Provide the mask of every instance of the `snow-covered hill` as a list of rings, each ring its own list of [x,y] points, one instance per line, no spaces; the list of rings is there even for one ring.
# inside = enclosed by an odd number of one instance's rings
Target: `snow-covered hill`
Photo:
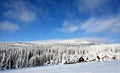
[[[119,60],[120,60],[120,44],[102,44],[100,43],[75,39],[77,40],[55,40],[43,41],[25,42],[18,42],[0,43],[0,69],[8,69],[17,68],[30,67],[39,66],[48,65],[65,64],[69,64],[82,62],[99,61]]]
[[[75,64],[65,65],[58,65],[50,66],[36,67],[27,68],[11,70],[6,70],[0,71],[0,73],[120,73],[120,68],[119,70],[120,66],[120,61],[112,61],[110,62],[88,62]]]
[[[53,44],[65,44],[78,45],[90,45],[88,44],[94,45],[92,44],[96,45],[94,44],[101,44],[96,42],[86,40],[74,39],[70,39],[68,40],[48,40],[38,41],[34,41],[30,43],[43,44],[48,44],[46,45],[50,44],[48,45]]]

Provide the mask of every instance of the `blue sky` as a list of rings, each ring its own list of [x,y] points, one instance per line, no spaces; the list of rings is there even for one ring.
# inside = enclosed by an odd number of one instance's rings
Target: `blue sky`
[[[120,33],[120,0],[0,0],[0,40],[1,42],[6,41],[31,41],[42,40],[61,39],[71,39],[75,38],[86,39],[92,39],[98,41],[110,43],[120,43],[120,37],[119,39]]]

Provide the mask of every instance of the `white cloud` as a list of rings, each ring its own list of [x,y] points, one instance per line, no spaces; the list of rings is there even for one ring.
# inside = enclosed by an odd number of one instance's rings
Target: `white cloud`
[[[60,31],[67,33],[70,33],[78,31],[78,30],[85,31],[85,33],[89,34],[90,33],[102,33],[106,32],[111,34],[115,33],[119,34],[117,33],[120,33],[120,15],[119,14],[115,16],[111,16],[105,17],[106,16],[98,18],[94,17],[90,18],[85,21],[81,22],[78,22],[78,19],[77,21],[75,20],[65,20],[63,23],[61,29],[60,27]]]
[[[87,20],[85,22],[81,23],[81,28],[80,29],[84,30],[88,33],[99,33],[103,32],[107,31],[105,32],[116,33],[120,33],[120,15],[116,15],[118,16],[114,16],[106,17],[96,18],[94,17]]]
[[[66,33],[71,33],[76,31],[80,28],[77,27],[77,23],[70,21],[65,20],[62,25],[62,28],[59,30]]]
[[[5,16],[9,18],[13,18],[23,22],[30,22],[35,20],[37,15],[36,16],[35,7],[33,5],[26,1],[11,1],[10,3],[6,3],[5,5],[7,9],[8,7],[8,11],[4,13]]]
[[[95,10],[99,9],[103,7],[104,7],[104,6],[107,2],[109,0],[76,0],[75,3],[80,11],[84,11]]]
[[[17,30],[21,28],[17,25],[7,21],[3,21],[5,22],[1,22],[0,25],[0,29],[4,31],[13,32],[17,31]]]
[[[36,16],[37,15],[33,12],[28,11],[24,11],[20,17],[20,20],[25,22],[29,22],[35,20]]]

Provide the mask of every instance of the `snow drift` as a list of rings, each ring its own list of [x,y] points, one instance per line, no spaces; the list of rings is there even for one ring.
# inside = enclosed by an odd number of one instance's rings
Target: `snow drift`
[[[4,70],[0,71],[0,73],[120,73],[120,68],[119,70],[120,66],[120,61],[111,61],[109,62],[89,62],[76,64],[64,65],[58,65],[50,66],[36,67],[26,68],[18,69]]]

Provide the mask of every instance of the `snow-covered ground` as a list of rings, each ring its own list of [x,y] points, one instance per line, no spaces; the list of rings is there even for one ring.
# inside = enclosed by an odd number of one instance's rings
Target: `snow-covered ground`
[[[74,64],[64,65],[59,65],[47,66],[33,67],[29,68],[17,69],[5,70],[1,70],[0,73],[120,73],[120,61],[111,61],[107,62],[87,62]]]
[[[57,65],[61,63],[64,64],[77,63],[81,62],[102,61],[107,61],[116,60],[120,60],[120,44],[103,44],[89,41],[81,40],[49,40],[45,41],[41,41],[25,42],[6,42],[0,43],[0,70],[3,69],[13,69],[18,68],[31,67],[47,65]]]

